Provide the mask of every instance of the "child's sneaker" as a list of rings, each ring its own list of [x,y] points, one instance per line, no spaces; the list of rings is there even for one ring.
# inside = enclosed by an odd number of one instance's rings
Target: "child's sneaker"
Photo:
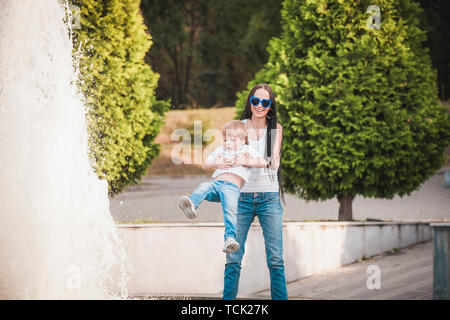
[[[239,248],[239,244],[235,239],[231,237],[227,237],[225,240],[223,251],[223,252],[227,253],[231,253],[237,251]]]
[[[197,215],[195,210],[195,206],[191,199],[190,198],[186,196],[183,196],[179,198],[179,205],[180,209],[184,212],[187,217],[187,218],[191,219],[196,218]]]

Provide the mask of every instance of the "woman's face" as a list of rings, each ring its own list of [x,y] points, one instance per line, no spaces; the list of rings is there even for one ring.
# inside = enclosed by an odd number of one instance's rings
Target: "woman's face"
[[[252,114],[252,116],[256,118],[265,118],[268,112],[271,107],[265,108],[262,106],[261,101],[263,99],[270,99],[269,92],[262,88],[256,90],[253,96],[257,97],[260,99],[260,103],[256,106],[251,105],[250,103]]]

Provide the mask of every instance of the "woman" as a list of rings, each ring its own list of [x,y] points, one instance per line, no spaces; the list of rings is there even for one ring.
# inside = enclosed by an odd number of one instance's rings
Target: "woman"
[[[269,168],[251,168],[250,176],[247,183],[242,187],[238,205],[236,234],[239,245],[239,250],[233,253],[227,253],[225,266],[223,300],[236,299],[241,269],[241,263],[245,250],[245,243],[249,229],[256,216],[262,228],[265,242],[266,259],[270,274],[271,298],[279,300],[287,300],[287,293],[283,255],[282,228],[282,215],[283,211],[280,201],[280,191],[283,198],[283,192],[280,181],[281,175],[280,165],[282,144],[282,127],[278,121],[274,94],[270,86],[266,84],[259,84],[250,91],[241,119],[247,126],[249,145],[257,150],[268,159]]]

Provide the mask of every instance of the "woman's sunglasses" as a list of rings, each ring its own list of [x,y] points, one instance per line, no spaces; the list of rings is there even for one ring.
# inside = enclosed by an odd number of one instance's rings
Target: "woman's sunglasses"
[[[266,108],[270,107],[271,103],[271,100],[269,99],[264,99],[260,100],[260,98],[253,96],[250,98],[250,102],[253,106],[257,106],[261,101],[261,105],[265,108]]]

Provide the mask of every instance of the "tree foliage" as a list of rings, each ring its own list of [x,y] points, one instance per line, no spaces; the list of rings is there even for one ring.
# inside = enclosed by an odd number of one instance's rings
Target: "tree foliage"
[[[450,9],[450,4],[448,0],[435,0],[431,1],[427,0],[416,0],[424,10],[421,16],[421,25],[423,25],[423,29],[427,31],[427,40],[425,44],[430,50],[430,55],[434,66],[437,70],[438,74],[438,79],[439,95],[441,100],[446,100],[450,99],[450,19],[448,19],[448,13]]]
[[[284,131],[284,141],[282,165],[285,190],[309,200],[324,200],[336,197],[341,203],[340,220],[351,220],[351,201],[356,195],[389,199],[396,195],[404,196],[415,190],[443,165],[445,158],[444,149],[450,142],[450,120],[445,108],[439,103],[436,82],[436,72],[432,68],[427,49],[422,46],[427,37],[419,25],[420,8],[416,3],[405,0],[345,0],[334,1],[326,0],[309,1],[297,0],[285,0],[281,11],[283,32],[280,37],[270,40],[268,50],[270,57],[264,67],[248,85],[248,89],[259,83],[270,83],[277,96],[277,104]],[[378,5],[381,9],[381,29],[371,29],[367,27],[367,21],[371,14],[365,12],[370,5]],[[239,92],[236,105],[238,115],[244,106],[248,91]]]
[[[80,78],[79,85],[86,99],[89,138],[90,156],[99,177],[108,180],[110,195],[120,192],[124,186],[138,182],[146,172],[152,161],[159,154],[159,146],[153,142],[159,131],[164,112],[168,107],[167,102],[155,100],[155,90],[159,77],[144,60],[146,53],[152,44],[152,40],[140,14],[139,0],[83,0],[82,2],[70,1],[81,9],[81,29],[74,31],[74,51],[79,57]]]
[[[281,31],[280,22],[281,0],[244,0],[142,0],[141,9],[147,25],[152,31],[155,43],[148,56],[149,62],[162,76],[157,92],[158,97],[171,98],[174,108],[184,108],[188,106],[215,106],[232,104],[236,92],[245,86],[254,73],[262,67],[268,57],[266,50],[268,39]]]

